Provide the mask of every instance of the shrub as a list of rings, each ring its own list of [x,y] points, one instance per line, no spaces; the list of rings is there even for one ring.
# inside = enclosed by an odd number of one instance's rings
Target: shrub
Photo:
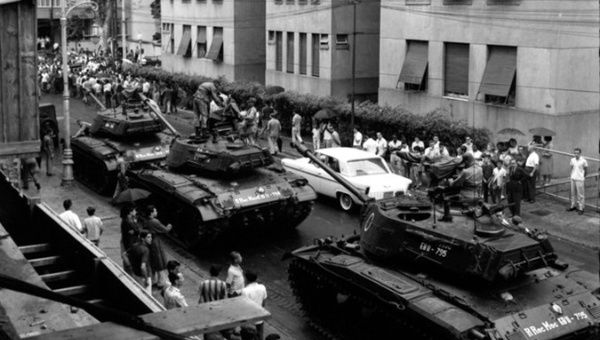
[[[189,98],[201,83],[212,80],[220,91],[230,94],[239,103],[245,102],[251,97],[257,98],[257,107],[261,107],[266,100],[271,100],[279,114],[279,119],[285,132],[290,132],[293,112],[299,112],[303,117],[302,133],[309,135],[312,127],[312,116],[321,109],[328,108],[337,113],[337,123],[339,135],[345,145],[351,145],[352,133],[350,124],[351,116],[351,105],[343,100],[332,97],[324,97],[287,91],[280,87],[266,86],[256,82],[241,81],[231,82],[223,77],[215,79],[202,76],[171,73],[158,68],[148,67],[141,67],[136,65],[129,71],[134,75],[143,77],[161,82],[172,82],[176,84],[187,94],[187,98],[181,98],[183,102],[190,103]],[[463,143],[466,136],[470,136],[479,148],[484,148],[489,141],[490,132],[486,129],[474,128],[465,122],[451,119],[447,111],[440,109],[435,110],[424,115],[416,115],[400,107],[381,106],[372,102],[366,101],[355,105],[355,124],[364,134],[380,132],[389,140],[394,133],[399,137],[405,137],[409,143],[417,136],[426,141],[436,135],[450,147],[458,147]]]

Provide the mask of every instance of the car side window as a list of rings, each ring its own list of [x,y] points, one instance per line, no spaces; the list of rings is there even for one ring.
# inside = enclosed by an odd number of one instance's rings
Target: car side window
[[[330,167],[335,171],[339,173],[340,171],[339,161],[336,159],[332,157],[329,157],[328,162],[329,167]]]

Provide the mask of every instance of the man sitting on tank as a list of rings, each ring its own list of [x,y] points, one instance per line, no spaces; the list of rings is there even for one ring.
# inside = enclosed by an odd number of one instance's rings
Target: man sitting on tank
[[[458,194],[454,195],[446,195],[444,198],[444,215],[440,221],[451,222],[452,220],[449,207],[451,199],[462,203],[473,202],[479,198],[482,189],[483,173],[481,167],[475,162],[471,153],[467,153],[462,156],[462,162],[464,166],[463,170],[459,172],[457,177],[448,181],[448,189],[452,189],[452,188],[460,190]]]

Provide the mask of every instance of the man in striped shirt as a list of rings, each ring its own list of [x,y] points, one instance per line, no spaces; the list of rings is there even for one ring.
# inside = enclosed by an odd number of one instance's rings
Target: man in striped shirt
[[[225,299],[227,295],[227,286],[225,282],[218,278],[221,268],[215,265],[211,265],[210,269],[210,273],[211,277],[200,284],[199,293],[200,298],[198,303],[202,303]]]

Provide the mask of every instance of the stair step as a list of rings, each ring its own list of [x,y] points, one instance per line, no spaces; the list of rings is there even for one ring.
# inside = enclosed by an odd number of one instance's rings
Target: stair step
[[[81,294],[86,292],[90,289],[89,285],[75,285],[73,286],[56,289],[55,288],[54,292],[68,296],[71,296]]]
[[[104,304],[105,301],[102,299],[92,299],[85,301],[90,304]]]
[[[51,250],[51,244],[49,243],[41,243],[39,244],[35,244],[23,246],[20,246],[19,249],[23,254],[29,254],[42,252]]]
[[[61,260],[62,258],[63,257],[57,255],[55,256],[50,256],[32,259],[29,260],[30,264],[34,267],[40,267],[42,266],[55,264]]]
[[[55,273],[44,274],[40,275],[40,276],[44,282],[48,283],[49,282],[53,282],[70,278],[71,277],[75,274],[75,270],[62,270],[64,271],[53,272]]]

